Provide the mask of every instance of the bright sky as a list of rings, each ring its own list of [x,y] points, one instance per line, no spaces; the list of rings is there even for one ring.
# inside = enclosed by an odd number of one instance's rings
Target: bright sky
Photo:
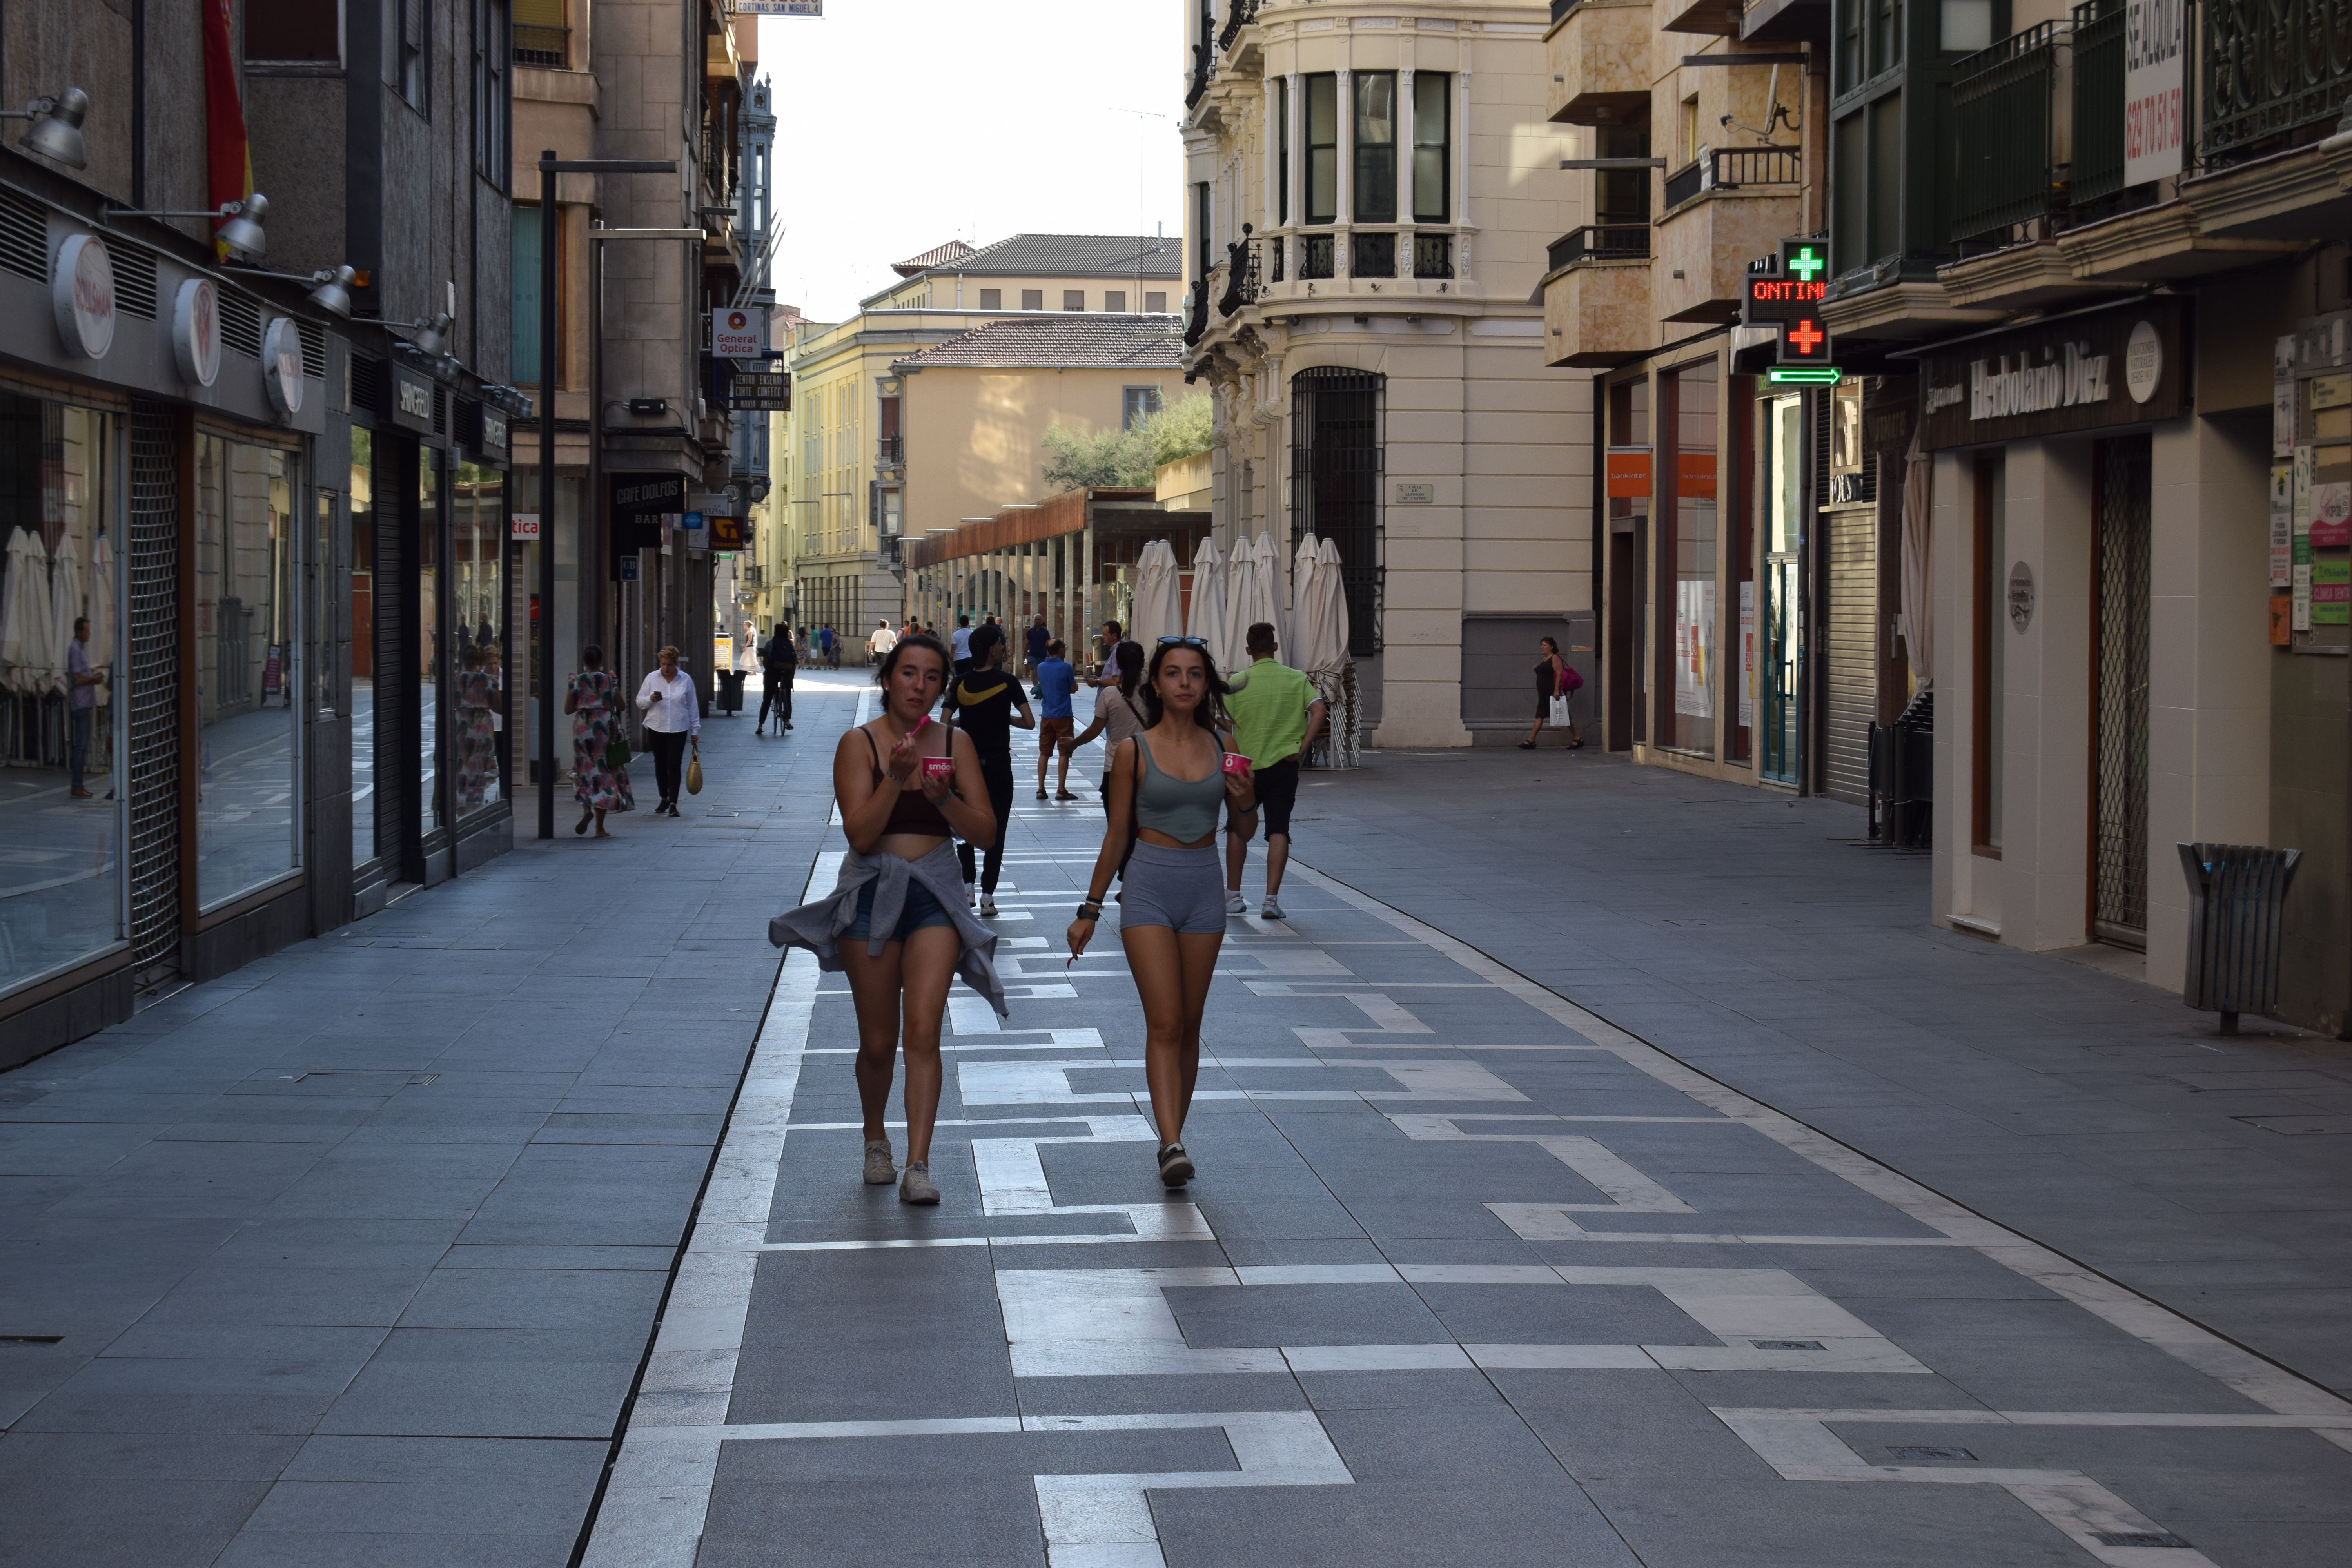
[[[771,275],[779,298],[822,321],[845,320],[860,299],[895,280],[888,265],[958,237],[977,246],[1026,232],[1181,234],[1182,163],[1177,126],[1185,82],[1181,7],[1169,0],[827,0],[824,18],[762,17],[759,63],[776,89],[775,210],[785,229]],[[1143,120],[1139,143],[1138,110],[1167,117]]]

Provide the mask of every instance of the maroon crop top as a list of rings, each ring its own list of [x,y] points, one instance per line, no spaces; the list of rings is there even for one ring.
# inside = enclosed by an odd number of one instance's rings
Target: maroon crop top
[[[951,837],[951,830],[939,806],[924,795],[919,784],[911,781],[902,786],[887,773],[872,731],[862,729],[875,757],[875,781],[877,786],[887,784],[898,792],[884,830],[886,835],[907,834],[940,837]],[[941,726],[949,731],[948,755],[952,755],[952,726]]]

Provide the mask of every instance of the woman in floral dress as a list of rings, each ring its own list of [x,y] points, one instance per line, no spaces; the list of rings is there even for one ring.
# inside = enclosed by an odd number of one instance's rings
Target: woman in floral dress
[[[456,690],[457,768],[454,783],[457,804],[461,812],[484,805],[494,773],[494,756],[497,736],[492,716],[493,689],[480,647],[466,647]]]
[[[575,799],[584,809],[574,834],[585,834],[593,816],[598,837],[611,837],[604,824],[607,811],[633,811],[634,801],[626,767],[608,768],[605,759],[610,746],[620,734],[625,699],[617,676],[604,670],[602,648],[592,644],[582,650],[583,671],[571,679],[564,710],[573,718],[572,739],[574,756]]]

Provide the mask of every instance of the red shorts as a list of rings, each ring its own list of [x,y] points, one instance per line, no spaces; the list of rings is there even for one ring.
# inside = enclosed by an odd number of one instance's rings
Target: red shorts
[[[1075,734],[1075,720],[1070,717],[1055,718],[1042,717],[1038,721],[1038,738],[1041,756],[1055,745],[1066,743]]]

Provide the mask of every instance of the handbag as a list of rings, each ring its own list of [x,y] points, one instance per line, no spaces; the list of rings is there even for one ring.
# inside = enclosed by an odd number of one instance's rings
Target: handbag
[[[691,754],[685,775],[685,788],[689,795],[698,795],[702,790],[704,780],[702,768],[699,761],[698,745]]]
[[[617,730],[604,753],[603,765],[607,772],[616,772],[625,768],[632,758],[633,752],[624,734]]]

